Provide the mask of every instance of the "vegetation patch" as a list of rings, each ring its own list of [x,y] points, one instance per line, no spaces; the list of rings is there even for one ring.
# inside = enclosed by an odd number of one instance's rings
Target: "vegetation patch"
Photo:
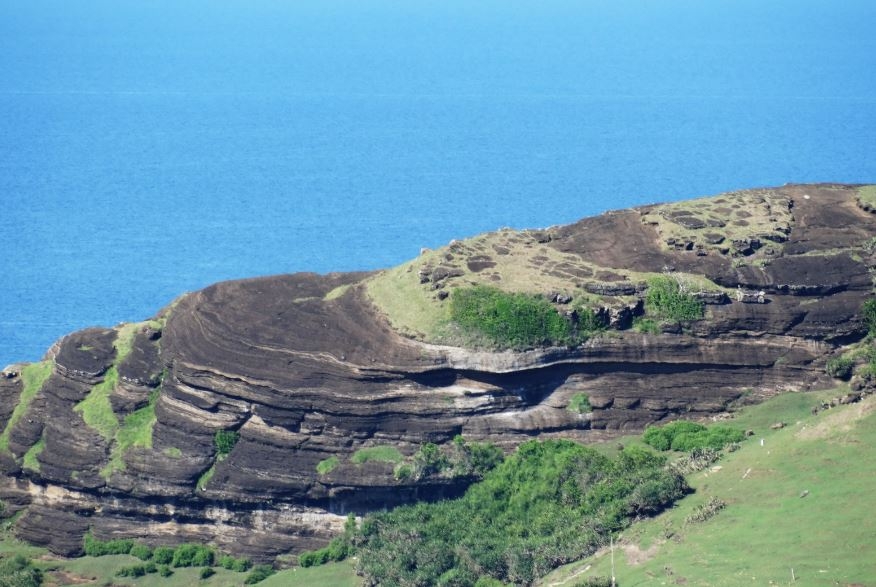
[[[336,562],[344,560],[353,553],[354,549],[353,543],[357,528],[356,519],[353,513],[349,514],[345,523],[344,532],[341,536],[336,537],[324,548],[312,551],[308,551],[302,552],[299,556],[299,565],[306,568],[325,564],[329,562]]]
[[[39,587],[43,582],[43,571],[35,566],[31,561],[21,555],[14,555],[8,558],[0,558],[0,587]]]
[[[704,304],[683,288],[679,280],[669,276],[658,276],[649,280],[645,300],[645,308],[647,314],[665,322],[678,322],[700,320],[704,314]]]
[[[876,297],[872,297],[863,303],[862,308],[863,321],[868,330],[869,336],[876,337]]]
[[[713,426],[707,427],[693,422],[679,421],[660,426],[650,426],[644,431],[643,439],[645,443],[660,451],[666,451],[671,450],[685,452],[706,448],[720,449],[731,443],[741,442],[744,438],[744,433],[737,429],[725,426]]]
[[[682,477],[665,466],[665,458],[645,449],[627,448],[615,460],[569,440],[528,441],[459,499],[401,507],[365,519],[358,534],[358,571],[372,584],[474,584],[482,578],[517,584],[529,584],[558,565],[582,557],[607,543],[611,534],[627,526],[633,518],[657,513],[683,495],[687,487]]]
[[[413,456],[398,463],[394,471],[395,478],[400,481],[412,480],[417,481],[424,478],[435,476],[449,478],[462,476],[467,477],[481,478],[504,460],[504,454],[500,448],[491,443],[468,442],[461,435],[457,435],[451,443],[440,446],[433,443],[425,443]]]
[[[182,455],[182,450],[176,447],[169,447],[165,448],[163,452],[166,456],[174,458],[180,458]]]
[[[768,190],[746,190],[717,196],[655,206],[642,213],[642,222],[653,226],[661,238],[665,250],[702,250],[724,255],[756,255],[760,245],[767,244],[776,252],[780,251],[794,223],[790,199]],[[756,242],[759,246],[751,247],[751,242]]]
[[[244,581],[245,586],[259,583],[272,576],[276,572],[272,566],[262,564],[264,565],[258,565],[252,568],[252,569]]]
[[[567,407],[569,411],[580,414],[583,414],[592,412],[592,408],[589,401],[589,397],[583,393],[578,393],[573,395]]]
[[[707,521],[712,518],[723,509],[726,507],[726,502],[718,498],[713,496],[706,502],[695,507],[685,520],[685,524],[699,523]]]
[[[828,360],[825,367],[826,374],[834,378],[847,380],[851,377],[854,365],[854,361],[850,358],[839,356],[841,357],[835,357]]]
[[[94,386],[88,396],[75,406],[74,410],[80,413],[88,426],[96,431],[108,442],[112,442],[119,427],[119,421],[112,408],[109,397],[118,382],[118,372],[115,366],[111,366],[107,371],[102,382]]]
[[[397,448],[387,445],[379,446],[367,447],[357,450],[349,459],[355,464],[362,464],[371,461],[390,463],[399,463],[404,458]]]
[[[224,430],[218,430],[214,436],[214,446],[220,458],[227,456],[233,449],[240,437],[240,433],[236,431]]]
[[[24,468],[39,472],[40,470],[40,464],[37,458],[45,448],[45,435],[43,434],[38,442],[31,447],[24,455],[22,461],[22,465]]]
[[[654,319],[642,317],[636,317],[633,321],[632,328],[636,331],[645,334],[660,334],[661,330],[659,324]]]
[[[455,289],[451,297],[451,319],[475,339],[482,338],[492,347],[520,349],[551,345],[569,345],[576,340],[572,322],[559,314],[551,304],[541,296],[518,293],[510,293],[488,286]]]
[[[117,430],[108,465],[100,473],[107,479],[113,472],[125,470],[124,455],[130,448],[135,447],[152,449],[152,431],[156,421],[155,406],[159,391],[151,391],[147,405],[127,415],[119,429]]]
[[[23,386],[19,399],[0,437],[0,449],[9,452],[9,437],[14,426],[25,414],[39,391],[52,373],[53,362],[49,361],[27,364],[21,371]]]
[[[338,465],[340,461],[337,456],[332,456],[319,462],[316,467],[316,470],[319,475],[324,475],[329,473],[335,469]]]
[[[207,485],[214,475],[216,466],[215,463],[201,475],[196,483],[196,487],[201,491],[205,490]]]
[[[858,188],[858,199],[860,203],[865,209],[876,210],[876,185],[869,185]]]

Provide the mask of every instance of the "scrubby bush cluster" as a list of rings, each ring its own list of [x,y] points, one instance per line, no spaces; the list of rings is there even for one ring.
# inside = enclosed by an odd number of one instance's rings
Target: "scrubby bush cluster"
[[[232,450],[238,441],[240,436],[238,431],[220,430],[215,433],[214,440],[214,445],[219,456],[222,457],[227,456]]]
[[[432,476],[454,477],[463,476],[479,478],[503,461],[504,456],[500,448],[491,443],[467,442],[461,435],[457,435],[452,443],[440,447],[432,443],[426,443],[409,459],[397,466],[395,470],[395,477],[400,480],[418,480]]]
[[[649,426],[645,431],[643,437],[644,442],[658,450],[663,451],[672,450],[682,452],[688,452],[698,449],[708,448],[721,449],[730,443],[741,442],[744,438],[743,432],[734,428],[725,426],[715,426],[707,427],[696,423],[684,421],[679,421],[660,426]]]
[[[490,344],[496,347],[522,349],[542,346],[572,344],[576,338],[572,322],[559,314],[544,297],[519,293],[509,293],[489,286],[477,286],[469,288],[454,289],[450,305],[451,319],[463,329],[471,334],[484,338]]]
[[[834,357],[827,361],[825,369],[826,373],[831,377],[841,379],[847,379],[851,377],[853,369],[854,363],[852,359],[844,357]]]
[[[298,560],[300,567],[308,567],[321,565],[330,562],[343,560],[352,554],[354,549],[353,544],[357,528],[355,516],[353,514],[349,514],[345,525],[343,534],[335,538],[324,548],[312,551],[306,551],[300,554]]]
[[[668,276],[660,276],[649,280],[645,300],[645,314],[667,322],[677,322],[699,320],[704,316],[704,303],[689,293],[684,291],[678,281]]]
[[[117,572],[117,576],[130,577],[141,577],[147,574],[156,573],[165,577],[173,574],[172,568],[191,567],[212,568],[215,564],[231,571],[244,572],[251,568],[251,562],[245,558],[237,558],[227,555],[219,556],[214,549],[204,545],[194,544],[183,544],[175,547],[161,546],[152,549],[148,546],[128,539],[101,541],[89,533],[84,538],[84,553],[89,556],[100,556],[126,554],[142,559],[144,563],[124,567]]]
[[[252,568],[252,569],[244,581],[244,585],[249,585],[256,584],[266,579],[275,573],[273,566],[262,564],[264,565],[258,565]]]
[[[32,562],[20,554],[7,558],[0,558],[0,587],[39,587],[43,582],[43,571],[33,566]]]
[[[633,519],[658,512],[683,495],[688,488],[682,476],[666,467],[664,458],[646,449],[626,448],[615,460],[569,440],[528,441],[458,499],[406,506],[367,518],[355,537],[359,559],[358,570],[370,584],[395,585],[458,585],[487,584],[492,580],[526,585],[558,566],[587,555],[608,542],[610,534],[627,526]]]
[[[862,312],[864,323],[868,330],[869,336],[876,336],[876,297],[871,297],[862,305]]]

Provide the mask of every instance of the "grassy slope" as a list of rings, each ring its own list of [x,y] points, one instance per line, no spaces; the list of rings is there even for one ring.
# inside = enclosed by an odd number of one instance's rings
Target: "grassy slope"
[[[867,499],[876,475],[876,397],[871,396],[865,402],[812,416],[808,411],[817,400],[814,394],[783,395],[738,417],[735,424],[756,431],[756,437],[718,463],[720,470],[701,472],[689,477],[696,492],[659,517],[636,525],[626,532],[615,552],[616,575],[621,586],[676,584],[696,585],[789,584],[793,567],[797,585],[868,584],[876,575],[876,520]],[[570,585],[590,575],[610,576],[610,553],[606,552],[558,570],[543,580],[542,585]],[[694,508],[713,496],[723,499],[728,506],[709,521],[685,526],[684,520]],[[775,432],[768,427],[779,420],[790,425]]]

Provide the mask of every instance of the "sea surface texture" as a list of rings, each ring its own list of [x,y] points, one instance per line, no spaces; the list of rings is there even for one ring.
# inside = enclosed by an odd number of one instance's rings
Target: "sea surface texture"
[[[0,365],[39,358],[52,342],[71,330],[147,318],[181,293],[219,280],[285,272],[373,269],[397,264],[426,248],[501,226],[536,227],[567,222],[615,208],[789,182],[876,182],[876,2],[857,0],[840,2],[736,0],[686,1],[377,1],[160,0],[145,2],[41,0],[3,0],[0,11]]]

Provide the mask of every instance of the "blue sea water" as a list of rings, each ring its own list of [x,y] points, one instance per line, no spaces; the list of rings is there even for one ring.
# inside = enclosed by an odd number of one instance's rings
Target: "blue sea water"
[[[876,182],[876,3],[866,1],[660,0],[431,1],[103,0],[2,0],[0,15],[0,364],[37,359],[55,339],[77,328],[147,318],[179,294],[219,280],[283,272],[370,269],[398,264],[428,247],[502,226],[533,227],[568,222],[609,209],[789,182]]]

